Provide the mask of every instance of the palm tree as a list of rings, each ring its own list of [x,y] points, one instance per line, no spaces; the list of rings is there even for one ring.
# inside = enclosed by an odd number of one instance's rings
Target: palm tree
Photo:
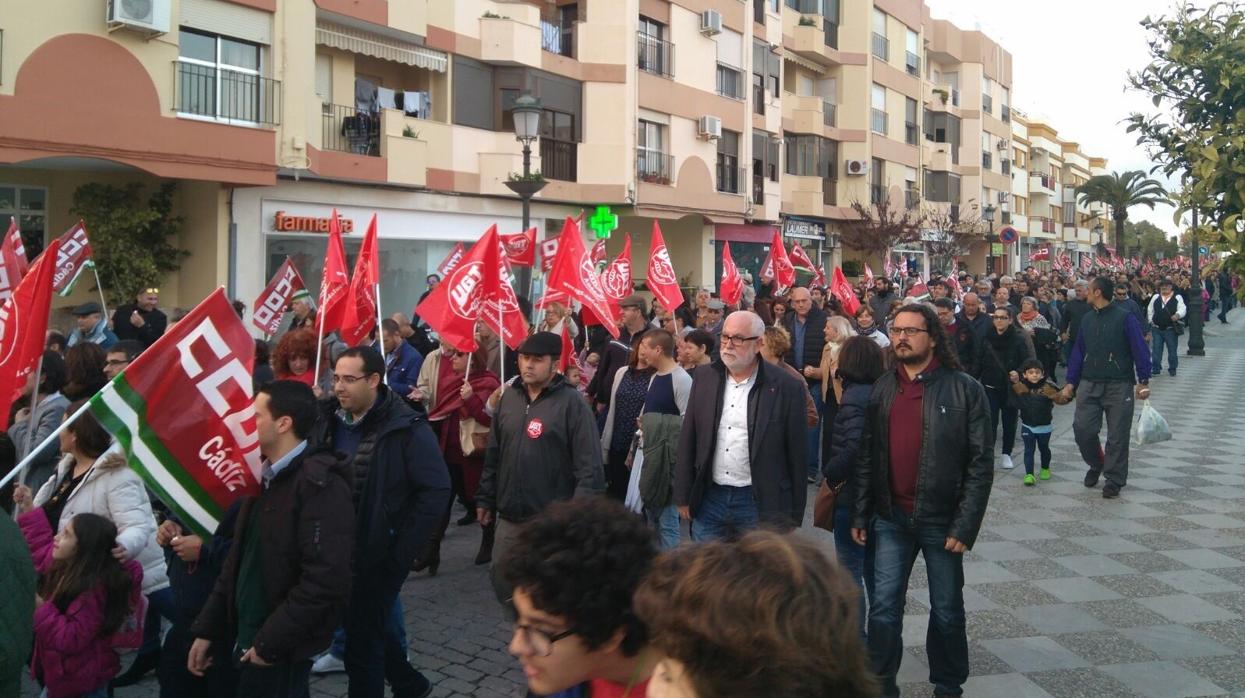
[[[1169,200],[1167,192],[1159,181],[1146,177],[1144,172],[1136,170],[1123,173],[1114,172],[1110,175],[1101,175],[1093,177],[1077,188],[1078,201],[1083,205],[1094,203],[1100,203],[1109,207],[1114,221],[1114,236],[1117,252],[1121,257],[1126,257],[1124,246],[1124,230],[1129,208],[1139,205],[1145,205],[1153,210],[1156,204],[1165,203]]]

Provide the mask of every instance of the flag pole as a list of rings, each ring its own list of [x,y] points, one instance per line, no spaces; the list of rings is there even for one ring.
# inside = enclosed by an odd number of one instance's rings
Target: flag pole
[[[320,376],[321,362],[323,351],[322,345],[325,319],[325,308],[317,308],[318,315],[317,346],[315,368],[313,377],[314,385],[318,386],[320,382]]]
[[[53,442],[73,422],[89,409],[91,400],[87,400],[79,409],[67,417],[40,443],[0,480],[0,489],[11,480],[20,472],[26,470],[37,454]],[[95,395],[99,395],[113,388],[113,383],[109,382]],[[22,476],[24,481],[25,472]]]
[[[107,320],[109,316],[107,305],[97,268],[93,261],[89,261],[93,273],[96,281],[98,291],[100,296],[104,319]]]
[[[377,339],[381,346],[382,358],[384,353],[383,336],[383,317],[381,311],[381,305],[380,286],[379,281],[375,284],[376,311],[377,317]],[[383,377],[385,385],[389,385],[387,370]]]
[[[499,360],[500,383],[505,384],[505,354],[506,346],[505,337],[504,312],[502,308],[502,303],[498,302],[499,338],[500,362]]]

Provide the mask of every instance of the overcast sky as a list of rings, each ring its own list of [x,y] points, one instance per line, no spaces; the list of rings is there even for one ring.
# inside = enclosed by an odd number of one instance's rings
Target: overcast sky
[[[1132,112],[1154,109],[1147,96],[1126,88],[1128,71],[1139,69],[1149,63],[1145,32],[1138,23],[1146,16],[1170,14],[1175,0],[1044,0],[1036,5],[1012,0],[926,0],[933,17],[947,19],[966,29],[978,28],[999,42],[1013,57],[1012,106],[1035,117],[1047,118],[1062,138],[1078,142],[1086,155],[1107,157],[1109,171],[1148,170],[1153,164],[1132,134],[1125,133],[1123,120]],[[1173,234],[1172,208],[1164,206],[1152,211],[1144,207],[1130,209],[1130,219],[1150,221]],[[1194,5],[1206,6],[1207,0],[1195,0]]]

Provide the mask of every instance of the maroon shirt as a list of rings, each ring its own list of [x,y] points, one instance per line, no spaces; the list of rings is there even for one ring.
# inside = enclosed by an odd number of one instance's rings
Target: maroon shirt
[[[889,417],[889,482],[893,502],[909,514],[913,513],[919,470],[919,463],[922,443],[923,417],[922,411],[924,383],[921,379],[927,376],[940,365],[935,357],[916,380],[911,380],[902,364],[896,367],[898,379],[897,391]]]

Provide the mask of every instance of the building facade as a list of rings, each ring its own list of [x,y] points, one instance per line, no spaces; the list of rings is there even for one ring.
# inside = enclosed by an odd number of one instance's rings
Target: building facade
[[[493,223],[510,233],[522,227],[522,206],[505,182],[524,168],[510,108],[527,93],[541,101],[540,139],[532,144],[532,167],[548,182],[533,200],[529,218],[543,237],[559,234],[564,219],[606,205],[619,219],[607,246],[612,255],[630,234],[636,261],[648,256],[651,224],[659,223],[684,285],[716,285],[725,241],[739,265],[757,273],[776,229],[828,267],[850,261],[882,262],[842,248],[839,235],[857,202],[978,217],[988,203],[1000,212],[995,222],[1022,230],[1022,242],[998,253],[983,235],[960,260],[969,269],[1015,268],[1027,250],[1046,241],[1087,244],[1082,207],[1065,208],[1071,186],[1105,167],[1042,123],[1012,118],[1010,54],[987,36],[932,18],[921,0],[597,0],[513,1],[495,0],[153,0],[143,5],[10,0],[0,28],[0,215],[16,215],[32,251],[74,223],[73,192],[87,182],[178,183],[175,212],[185,220],[177,242],[191,257],[163,286],[165,305],[190,307],[219,284],[237,298],[252,299],[288,254],[310,284],[317,287],[325,242],[324,221],[336,207],[348,223],[347,254],[352,258],[372,213],[379,217],[384,310],[409,310],[436,266],[456,242],[473,240]],[[917,257],[926,273],[933,267],[922,243],[894,253]]]

